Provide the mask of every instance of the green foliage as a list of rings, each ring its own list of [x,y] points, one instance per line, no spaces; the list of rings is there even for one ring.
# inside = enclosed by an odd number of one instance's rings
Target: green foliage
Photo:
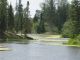
[[[22,5],[23,4],[19,3],[18,10],[18,24],[17,22],[18,26],[17,29],[18,27],[18,31],[22,31],[23,25],[22,27],[23,23],[23,10]]]
[[[30,33],[31,33],[32,26],[32,22],[30,17],[29,14],[30,16],[29,12],[30,14],[29,7],[29,0],[27,3],[26,9],[25,7],[23,10],[22,5],[20,1],[18,5],[17,3],[16,9],[17,8],[15,16],[15,28],[17,33],[20,32],[25,34]]]
[[[16,32],[21,32],[22,34],[23,24],[23,20],[24,22],[23,15],[23,6],[21,2],[21,0],[19,0],[19,4],[17,4],[16,9],[17,7],[15,17],[15,26]]]
[[[45,28],[42,24],[41,26],[39,25],[37,29],[37,33],[41,34],[39,33],[45,33]]]
[[[56,19],[55,24],[57,27],[59,31],[60,34],[61,32],[61,31],[65,22],[67,21],[68,17],[69,5],[68,0],[60,0],[62,1],[58,2],[58,4],[59,2],[58,7],[56,11]]]
[[[7,27],[9,31],[13,31],[14,27],[14,14],[13,9],[11,4],[8,8],[8,26]]]
[[[10,5],[7,4],[7,0],[0,0],[0,41],[4,41],[6,38],[10,38],[10,39],[12,38],[15,39],[16,37],[15,37],[17,33],[20,32],[20,33],[25,33],[25,34],[30,32],[31,33],[32,23],[31,23],[32,22],[30,16],[29,16],[30,14],[29,14],[29,1],[27,2],[27,7],[24,9],[22,8],[21,0],[19,0],[19,3],[17,4],[17,6],[16,6],[16,13],[14,17],[14,13],[11,3]],[[6,33],[8,33],[11,32],[12,34],[9,34],[6,36]],[[15,36],[13,33],[16,32]],[[24,11],[24,10],[26,10]],[[9,36],[8,36],[9,35]]]
[[[32,21],[30,20],[32,20],[29,15],[30,15],[29,8],[29,1],[27,1],[27,5],[23,12],[23,19],[24,17],[23,22],[23,33],[28,34],[26,33],[31,33],[32,27]]]
[[[62,29],[62,33],[64,37],[69,37],[73,38],[75,36],[73,36],[75,32],[75,28],[74,25],[75,27],[75,22],[70,20],[69,20],[64,24],[64,28]]]
[[[7,0],[0,0],[0,39],[5,39],[5,35],[4,32],[6,31],[6,27],[7,15]]]
[[[33,33],[37,33],[37,29],[39,24],[38,19],[39,19],[36,15],[36,13],[33,19],[33,30],[32,28],[33,32]]]
[[[76,38],[77,44],[79,44],[80,46],[80,36],[79,34]]]
[[[63,27],[63,26],[66,21],[68,17],[68,14],[69,4],[67,0],[60,0],[56,6],[55,0],[49,0],[45,2],[42,4],[42,12],[44,13],[43,18],[45,22],[43,23],[47,23],[47,27],[48,26],[50,31],[54,33],[55,33],[54,29],[55,30],[56,30],[56,34],[57,33],[61,33],[61,31]],[[46,27],[46,26],[45,25],[45,27]],[[48,32],[49,32],[49,31],[48,30]],[[55,28],[56,28],[56,29],[55,29]]]
[[[72,37],[74,38],[75,36],[73,35],[78,35],[80,32],[80,17],[79,13],[80,13],[79,11],[80,5],[79,3],[80,1],[76,0],[73,0],[71,6],[70,5],[69,18],[67,22],[66,20],[66,24],[65,22],[62,32],[63,30],[63,35],[69,37],[73,38]]]
[[[69,45],[76,45],[77,43],[75,39],[70,39],[68,42]]]
[[[73,45],[80,45],[80,35],[76,36],[78,37],[72,38],[68,41],[68,44]]]
[[[28,19],[26,19],[28,20],[24,22],[23,31],[24,34],[31,33],[32,27],[32,21]]]
[[[55,27],[55,12],[56,8],[53,0],[50,0],[44,3],[43,4],[42,10],[43,14],[44,23],[48,23],[46,24],[51,28],[48,30],[53,31],[54,26],[53,28],[54,25]]]
[[[46,30],[45,29],[43,16],[43,13],[41,13],[40,17],[41,15],[40,19],[41,18],[37,29],[37,33],[45,33]]]
[[[35,23],[39,21],[38,20],[39,18],[35,15],[33,19],[34,24]]]

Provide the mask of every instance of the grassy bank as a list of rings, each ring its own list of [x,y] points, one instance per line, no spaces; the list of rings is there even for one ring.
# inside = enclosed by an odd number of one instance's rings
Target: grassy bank
[[[68,44],[71,45],[80,46],[80,35],[77,36],[77,37],[69,39]]]

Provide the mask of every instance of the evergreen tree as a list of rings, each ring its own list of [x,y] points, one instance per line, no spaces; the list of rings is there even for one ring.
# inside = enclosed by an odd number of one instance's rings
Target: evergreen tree
[[[41,13],[41,17],[38,28],[37,29],[37,33],[45,33],[45,29],[43,17],[43,13]]]
[[[34,23],[38,22],[38,18],[39,19],[36,15],[36,13],[33,19],[33,20]]]
[[[7,16],[7,0],[0,0],[0,39],[4,39],[5,38],[5,34],[4,34],[6,30],[6,26]]]
[[[21,2],[21,0],[19,0],[19,4],[17,4],[16,8],[15,21],[16,25],[15,26],[17,32],[22,32],[23,26],[23,10]]]
[[[60,0],[58,3],[58,7],[56,11],[56,19],[55,23],[58,28],[59,33],[61,33],[61,31],[63,27],[64,24],[68,18],[68,12],[69,6],[68,8],[69,4],[67,0]]]
[[[14,15],[12,6],[11,3],[8,9],[8,29],[9,31],[13,31],[14,27]]]
[[[55,24],[55,20],[56,22],[55,17],[55,10],[56,12],[55,1],[54,0],[50,0],[44,3],[42,8],[43,14],[43,18],[45,22],[45,24],[46,22],[49,27],[50,32],[56,32],[58,30],[55,30],[55,26],[57,28]]]
[[[23,29],[25,34],[30,33],[31,33],[32,24],[30,19],[30,15],[29,6],[29,4],[30,6],[29,1],[27,1],[27,5],[25,9],[24,10],[24,15],[23,13],[24,17],[24,24],[23,25],[24,29]]]
[[[33,32],[36,33],[38,32],[41,21],[41,10],[36,10],[36,13],[33,19]],[[42,15],[42,17],[43,17],[43,16]]]
[[[18,5],[17,0],[16,1],[16,5],[15,10],[16,12],[14,16],[14,21],[15,31],[18,32]]]
[[[73,0],[70,8],[69,16],[69,20],[64,24],[63,33],[64,36],[74,37],[74,35],[80,34],[80,1],[78,0]]]
[[[19,0],[18,12],[18,30],[22,32],[23,26],[23,10],[21,2],[21,0]]]

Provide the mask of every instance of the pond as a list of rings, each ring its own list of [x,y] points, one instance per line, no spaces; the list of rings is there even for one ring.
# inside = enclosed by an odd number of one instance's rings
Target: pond
[[[74,47],[60,46],[52,46],[46,45],[42,43],[41,45],[41,43],[37,43],[23,44],[14,44],[16,43],[12,44],[14,43],[10,44],[11,43],[7,44],[4,44],[12,50],[8,51],[1,51],[0,54],[0,60],[80,60],[80,48]]]

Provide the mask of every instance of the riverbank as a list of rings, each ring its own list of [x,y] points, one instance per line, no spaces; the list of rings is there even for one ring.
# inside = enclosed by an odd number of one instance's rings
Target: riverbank
[[[27,36],[32,38],[37,41],[48,44],[56,44],[60,45],[65,44],[68,42],[68,38],[62,38],[61,35],[51,35],[39,34],[27,34]]]
[[[63,44],[57,44],[49,43],[45,43],[45,45],[52,46],[62,46],[73,47],[79,47],[80,49],[80,45],[75,45]]]
[[[47,34],[49,35],[41,34],[26,34],[27,37],[26,38],[22,38],[24,37],[19,34],[17,35],[11,34],[6,35],[9,37],[7,40],[6,38],[6,43],[14,43],[23,44],[27,44],[33,40],[33,42],[37,41],[35,42],[40,42],[47,45],[52,45],[65,46],[78,47],[79,47],[79,45],[71,44],[67,43],[69,42],[69,38],[62,38],[61,35],[51,35]],[[17,37],[15,40],[14,37]],[[10,37],[11,37],[12,38],[10,38]]]
[[[61,35],[49,35],[49,34],[48,35],[45,35],[45,34],[28,34],[29,37],[33,38],[34,40],[40,41],[40,42],[43,42],[43,44],[46,44],[46,45],[53,45],[54,46],[54,45],[58,45],[58,46],[70,46],[70,47],[80,47],[80,45],[77,45],[77,44],[70,44],[71,42],[70,42],[70,38],[62,38],[62,36]],[[73,40],[72,40],[73,41]],[[76,40],[75,40],[76,41]],[[69,42],[70,42],[70,43]]]
[[[27,36],[19,35],[18,35],[14,33],[8,32],[9,33],[5,33],[5,38],[0,40],[0,43],[7,43],[18,42],[22,42],[23,43],[24,42],[28,42],[28,40],[33,40],[33,39],[29,37],[26,35]]]
[[[73,45],[80,46],[80,35],[76,35],[74,38],[70,38],[68,41],[68,45]]]

